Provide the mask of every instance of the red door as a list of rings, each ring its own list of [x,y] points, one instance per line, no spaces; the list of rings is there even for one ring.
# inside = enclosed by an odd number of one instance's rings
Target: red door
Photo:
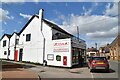
[[[63,65],[67,65],[67,56],[63,56]]]
[[[15,55],[14,58],[16,62],[18,58],[18,50],[15,51]]]

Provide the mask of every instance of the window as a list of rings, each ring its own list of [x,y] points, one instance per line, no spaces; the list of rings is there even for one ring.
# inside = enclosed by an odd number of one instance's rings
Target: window
[[[31,34],[26,34],[26,41],[30,41],[31,39]]]
[[[7,55],[7,51],[4,51],[4,55]]]
[[[6,45],[6,40],[4,40],[3,43],[3,47],[7,46]]]
[[[19,39],[16,39],[16,45],[19,44]]]
[[[93,57],[92,60],[106,60],[106,58],[104,57]]]
[[[59,55],[57,55],[56,58],[57,61],[61,61],[61,56]]]

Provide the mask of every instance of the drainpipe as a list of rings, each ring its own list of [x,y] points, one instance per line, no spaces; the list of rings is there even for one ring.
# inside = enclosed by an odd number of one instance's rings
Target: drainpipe
[[[45,66],[47,64],[45,60],[45,44],[46,40],[44,35],[42,31],[43,29],[43,25],[42,27],[43,23],[43,20],[42,22],[43,17],[43,13],[44,11],[45,10],[41,9],[39,11],[39,19],[41,23],[40,26],[40,30],[42,34],[44,40],[43,41],[43,66]]]
[[[7,59],[9,59],[10,51],[10,37],[9,39],[8,48],[8,52]]]
[[[16,43],[17,35],[15,35],[15,41],[14,52],[14,59],[15,61],[15,57],[16,49]]]

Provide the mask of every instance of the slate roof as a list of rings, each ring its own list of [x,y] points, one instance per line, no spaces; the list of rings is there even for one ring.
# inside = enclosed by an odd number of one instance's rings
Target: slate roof
[[[61,32],[62,32],[71,36],[73,36],[73,35],[67,32],[55,24],[51,22],[44,19],[43,20],[48,26],[49,24],[49,28],[50,27]],[[29,24],[34,18],[35,17],[39,18],[39,16],[37,15],[33,15],[31,18],[22,29],[19,33],[19,36]]]
[[[59,31],[69,35],[73,37],[73,35],[67,32],[55,24],[51,22],[44,19],[42,20],[52,28]]]
[[[4,34],[1,38],[1,41],[5,35],[6,36],[10,39],[12,35],[8,34]]]
[[[120,46],[120,33],[113,41],[110,45],[111,47],[116,46],[116,44],[117,42]]]

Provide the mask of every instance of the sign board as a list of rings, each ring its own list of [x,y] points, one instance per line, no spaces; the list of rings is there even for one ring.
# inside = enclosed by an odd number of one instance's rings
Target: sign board
[[[61,42],[63,41],[59,42],[54,42],[53,45],[53,52],[69,52],[69,48],[70,44],[69,46],[70,43],[66,41],[67,42]]]
[[[48,60],[54,60],[54,55],[52,54],[48,54],[47,57]]]

